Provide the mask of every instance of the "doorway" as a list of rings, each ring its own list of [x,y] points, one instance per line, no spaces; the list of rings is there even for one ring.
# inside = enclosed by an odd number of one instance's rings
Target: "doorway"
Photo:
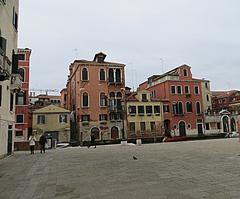
[[[119,131],[117,127],[115,126],[111,128],[111,139],[118,139],[119,137]]]
[[[179,135],[183,137],[187,136],[186,135],[186,125],[184,121],[181,121],[179,124]]]

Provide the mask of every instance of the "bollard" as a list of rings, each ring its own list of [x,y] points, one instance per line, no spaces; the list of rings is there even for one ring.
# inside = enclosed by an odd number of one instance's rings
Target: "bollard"
[[[142,140],[141,139],[137,139],[136,141],[136,145],[139,146],[143,145],[142,144]]]

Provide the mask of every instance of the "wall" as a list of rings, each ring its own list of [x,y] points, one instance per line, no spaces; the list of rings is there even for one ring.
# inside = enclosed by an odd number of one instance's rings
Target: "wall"
[[[6,55],[11,62],[12,60],[12,50],[14,50],[16,54],[17,52],[17,44],[18,34],[14,27],[12,23],[13,9],[15,6],[15,10],[18,14],[19,1],[17,0],[8,0],[5,5],[4,5],[1,0],[0,5],[0,26],[1,36],[7,39],[7,46]],[[15,114],[14,111],[10,112],[10,80],[8,80],[0,82],[0,85],[2,85],[2,105],[0,108],[0,157],[4,157],[7,153],[8,131],[9,124],[13,126],[12,132],[14,133]],[[15,110],[14,106],[12,110]],[[15,93],[14,95],[14,100],[15,98]],[[12,143],[12,147],[13,149],[13,145]]]

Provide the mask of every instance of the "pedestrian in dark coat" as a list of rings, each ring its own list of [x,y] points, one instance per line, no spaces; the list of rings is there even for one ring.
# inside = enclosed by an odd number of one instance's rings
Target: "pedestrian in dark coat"
[[[43,151],[45,154],[45,145],[47,142],[47,140],[44,134],[40,137],[39,142],[40,146],[40,150],[41,154]]]
[[[96,148],[95,137],[95,134],[93,133],[91,133],[91,143],[92,144],[88,145],[88,149],[90,146],[95,146],[94,148]]]

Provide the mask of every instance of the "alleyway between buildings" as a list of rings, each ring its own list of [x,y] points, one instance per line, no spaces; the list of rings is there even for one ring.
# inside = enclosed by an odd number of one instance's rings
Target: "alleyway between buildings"
[[[78,198],[85,199],[127,199],[136,198],[146,199],[177,198],[211,198],[215,199],[226,198],[240,198],[240,174],[239,170],[240,160],[240,144],[237,139],[223,139],[221,140],[215,140],[174,143],[150,144],[139,146],[130,145],[128,146],[112,145],[106,146],[97,146],[97,148],[65,148],[53,150],[49,150],[44,154],[40,154],[38,150],[33,156],[28,152],[16,152],[13,156],[0,160],[0,199],[39,199],[43,198],[72,199]]]

